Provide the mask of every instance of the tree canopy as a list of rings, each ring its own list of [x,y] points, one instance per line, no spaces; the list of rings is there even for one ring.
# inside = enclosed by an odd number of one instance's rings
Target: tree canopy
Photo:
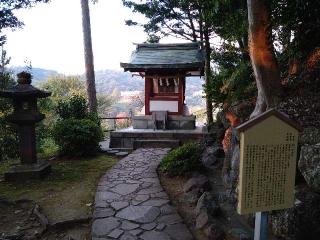
[[[208,96],[215,105],[220,106],[224,104],[231,105],[238,101],[249,101],[254,102],[257,94],[257,90],[249,55],[248,32],[248,9],[246,0],[202,0],[158,0],[154,1],[148,0],[139,1],[135,0],[123,0],[123,4],[128,7],[134,12],[140,13],[146,17],[146,22],[137,22],[132,19],[126,21],[127,25],[141,26],[148,35],[151,42],[157,41],[166,36],[174,36],[191,41],[204,41],[203,33],[206,26],[209,32],[211,47],[211,78],[206,84],[205,88]],[[281,83],[290,81],[305,69],[309,58],[320,45],[320,1],[308,0],[274,0],[264,1],[270,17],[268,25],[271,31],[270,40],[279,63],[280,79]]]

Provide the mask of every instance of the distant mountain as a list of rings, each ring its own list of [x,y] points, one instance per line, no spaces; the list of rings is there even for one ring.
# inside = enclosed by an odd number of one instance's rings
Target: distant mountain
[[[39,83],[42,81],[46,81],[45,80],[49,78],[47,77],[56,76],[60,74],[57,71],[53,70],[44,69],[40,68],[33,68],[31,69],[31,73],[33,76],[33,84],[37,85]],[[24,67],[11,67],[9,70],[13,72],[14,75],[22,71],[26,71],[26,68]]]
[[[96,86],[97,92],[109,94],[116,90],[120,92],[125,91],[144,91],[144,79],[139,76],[133,76],[132,73],[112,70],[101,70],[95,72],[96,80]],[[204,81],[203,78],[195,77],[187,78],[186,87],[186,99],[188,104],[192,105],[196,105],[201,104],[202,100],[203,100],[201,96],[194,96],[194,93],[198,92],[202,90]],[[45,81],[49,77],[62,75],[58,71],[39,68],[32,68],[31,72],[33,76],[33,84],[37,85],[41,82]],[[26,70],[25,67],[12,67],[10,70],[15,74],[22,71]],[[83,74],[80,78],[84,79]]]
[[[133,75],[131,73],[111,70],[100,70],[102,71],[98,71],[95,73],[96,79],[96,88],[98,92],[105,92],[109,93],[116,89],[119,91],[143,91],[144,89],[144,79],[138,76],[131,76]]]

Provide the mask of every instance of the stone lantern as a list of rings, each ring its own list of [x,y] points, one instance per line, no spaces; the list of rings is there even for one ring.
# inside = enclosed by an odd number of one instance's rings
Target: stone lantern
[[[18,80],[17,79],[18,84],[10,89],[2,91],[0,91],[0,97],[8,98],[12,100],[14,111],[7,118],[8,121],[16,125],[18,131],[20,143],[20,164],[13,165],[9,172],[5,173],[5,180],[10,181],[23,181],[29,179],[37,179],[46,176],[51,170],[51,166],[49,162],[37,162],[36,145],[35,124],[45,118],[45,115],[39,112],[37,106],[37,98],[45,98],[51,95],[51,93],[37,89],[31,85],[31,81],[32,75],[26,72],[22,72],[17,74]]]

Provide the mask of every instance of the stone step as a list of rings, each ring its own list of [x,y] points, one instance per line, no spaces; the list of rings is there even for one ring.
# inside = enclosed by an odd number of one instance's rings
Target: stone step
[[[134,149],[143,148],[176,148],[180,146],[180,140],[166,139],[144,139],[142,140],[135,140],[133,145]]]
[[[110,149],[106,151],[108,154],[114,154],[119,153],[119,150],[116,150]]]
[[[120,151],[122,152],[115,153],[115,157],[116,156],[121,158],[126,156],[130,153],[127,152],[124,152]]]
[[[131,148],[112,148],[112,150],[117,150],[121,152],[126,152],[130,153],[134,150]]]

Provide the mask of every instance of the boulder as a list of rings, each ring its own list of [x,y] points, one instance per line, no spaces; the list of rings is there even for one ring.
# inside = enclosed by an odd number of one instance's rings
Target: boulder
[[[207,211],[201,211],[199,215],[196,218],[196,224],[195,229],[201,229],[208,225],[211,219],[211,218]]]
[[[200,191],[200,189],[196,188],[194,188],[194,189],[186,193],[184,193],[184,201],[185,201],[191,204],[196,204],[201,194]]]
[[[320,144],[316,144],[318,145],[306,145],[301,148],[300,157],[298,164],[299,169],[307,183],[310,188],[311,188],[315,191],[320,193]]]
[[[220,207],[218,205],[214,200],[212,195],[208,192],[204,192],[197,202],[197,205],[195,209],[196,221],[196,229],[201,229],[209,225],[213,222],[213,218],[218,215],[219,215],[220,211]]]
[[[205,175],[196,175],[188,180],[183,187],[183,191],[186,193],[194,189],[202,189],[205,191],[210,189],[211,188],[209,180]]]
[[[211,169],[213,169],[220,166],[222,164],[220,164],[223,160],[225,154],[222,148],[213,146],[211,146],[206,148],[202,155],[201,161],[204,167]]]
[[[206,211],[210,216],[214,217],[220,214],[220,207],[215,201],[213,198],[212,194],[209,192],[204,192],[199,199],[196,206],[195,211],[196,216],[198,216],[202,211]]]
[[[302,133],[301,134],[299,138],[299,143],[302,145],[312,145],[320,143],[320,129],[315,127],[307,127],[305,128],[304,128]]]
[[[216,223],[211,223],[204,231],[204,233],[208,239],[209,240],[224,240],[225,238],[225,233],[221,227]]]
[[[293,208],[282,210],[277,211],[273,211],[270,216],[270,220],[273,232],[275,236],[285,239],[290,240],[307,240],[314,240],[319,239],[320,233],[320,195],[316,193],[308,191],[309,189],[296,190],[296,198],[295,203]]]

